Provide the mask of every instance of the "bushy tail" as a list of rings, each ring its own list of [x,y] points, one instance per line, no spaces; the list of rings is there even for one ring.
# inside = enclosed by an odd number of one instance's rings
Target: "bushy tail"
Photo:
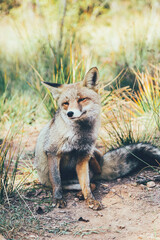
[[[160,150],[156,147],[146,143],[140,143],[136,144],[133,144],[122,147],[115,150],[110,151],[105,154],[103,158],[102,171],[101,175],[97,178],[99,179],[110,180],[122,177],[131,173],[132,172],[142,169],[143,167],[150,166],[160,166]]]

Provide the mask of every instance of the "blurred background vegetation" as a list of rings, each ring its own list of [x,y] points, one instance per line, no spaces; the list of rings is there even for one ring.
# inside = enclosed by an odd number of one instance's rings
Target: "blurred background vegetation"
[[[0,5],[0,111],[1,129],[5,129],[5,125],[9,126],[18,119],[30,124],[36,120],[37,108],[43,98],[47,97],[44,101],[48,113],[51,115],[55,112],[55,107],[51,107],[50,101],[40,83],[40,77],[46,81],[63,82],[70,82],[79,80],[90,67],[95,65],[99,68],[101,75],[101,81],[106,85],[108,90],[118,87],[130,86],[133,90],[138,90],[138,85],[135,72],[143,72],[148,71],[152,77],[155,71],[151,65],[158,66],[160,55],[160,31],[158,31],[160,20],[160,5],[159,1],[153,0],[105,0],[86,1],[66,0],[26,0],[22,1],[18,0],[1,0]],[[40,110],[42,116],[42,107]]]

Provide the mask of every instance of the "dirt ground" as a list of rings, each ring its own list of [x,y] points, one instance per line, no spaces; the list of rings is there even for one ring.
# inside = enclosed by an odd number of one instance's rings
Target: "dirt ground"
[[[114,182],[106,185],[104,184],[99,185],[94,195],[98,199],[102,202],[104,209],[100,211],[95,211],[88,209],[84,201],[78,201],[75,197],[75,193],[66,193],[65,196],[68,205],[66,209],[54,209],[47,214],[42,214],[49,222],[53,222],[53,226],[55,227],[55,219],[58,225],[63,222],[68,223],[73,222],[71,227],[69,226],[71,234],[60,236],[54,236],[48,233],[44,236],[38,239],[81,239],[83,235],[83,239],[105,239],[109,240],[114,239],[118,240],[127,239],[134,240],[141,239],[145,240],[156,239],[160,239],[160,184],[157,184],[155,188],[150,190],[139,185],[135,186],[132,182],[127,179],[125,179],[118,183]]]
[[[99,182],[95,191],[93,192],[96,199],[101,201],[103,205],[103,209],[99,211],[95,211],[86,207],[85,201],[77,199],[76,192],[65,192],[64,197],[67,202],[67,207],[64,209],[52,208],[48,211],[45,210],[45,202],[43,205],[43,199],[44,195],[43,191],[36,194],[37,198],[42,199],[41,204],[32,208],[31,202],[27,202],[32,209],[36,218],[44,221],[46,229],[46,226],[50,226],[50,231],[44,231],[43,234],[36,234],[36,232],[23,232],[22,229],[20,233],[21,238],[14,238],[17,239],[38,239],[43,240],[52,239],[63,240],[81,239],[104,240],[102,239],[111,240],[160,240],[160,179],[156,172],[148,170],[147,171],[140,173],[121,179],[110,182]],[[29,139],[24,140],[23,143],[25,146],[25,155],[34,151],[34,146],[39,130],[33,129]],[[154,187],[148,187],[146,183],[152,180],[156,183]]]

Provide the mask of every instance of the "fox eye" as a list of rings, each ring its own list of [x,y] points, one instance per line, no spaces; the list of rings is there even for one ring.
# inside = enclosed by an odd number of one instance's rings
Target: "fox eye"
[[[68,103],[67,101],[62,104],[64,106],[68,106],[69,105],[69,101]]]
[[[78,98],[78,103],[83,102],[87,100],[87,98],[80,98],[79,100]]]

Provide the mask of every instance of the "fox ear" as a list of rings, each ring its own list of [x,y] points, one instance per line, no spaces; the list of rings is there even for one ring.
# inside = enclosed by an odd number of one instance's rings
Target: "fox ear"
[[[96,91],[97,89],[97,84],[99,83],[97,83],[99,79],[99,72],[97,67],[94,67],[90,69],[86,74],[84,78],[83,83],[84,86],[92,89]]]
[[[43,85],[47,87],[52,94],[54,99],[57,100],[59,97],[62,91],[63,90],[59,88],[63,85],[61,84],[55,83],[45,82],[41,82]]]

